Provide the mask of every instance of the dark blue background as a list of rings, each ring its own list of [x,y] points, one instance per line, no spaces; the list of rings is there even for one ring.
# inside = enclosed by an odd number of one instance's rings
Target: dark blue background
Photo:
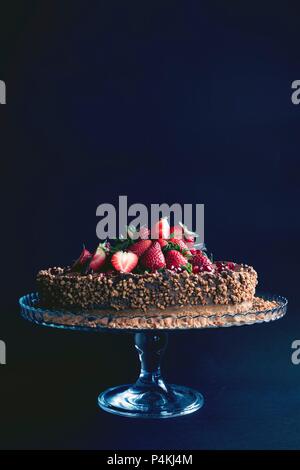
[[[0,108],[2,219],[2,302],[0,338],[7,342],[7,365],[0,368],[0,448],[157,448],[208,449],[299,448],[300,438],[300,369],[291,364],[291,341],[300,337],[299,308],[299,131],[300,107],[291,103],[291,82],[300,78],[299,7],[287,2],[282,9],[270,2],[229,5],[227,1],[102,2],[98,1],[20,2],[1,7],[0,76],[7,83],[7,105]],[[114,417],[96,409],[96,395],[108,386],[134,380],[139,368],[131,338],[124,335],[103,335],[63,332],[35,327],[18,318],[17,298],[33,290],[36,271],[43,267],[68,263],[78,255],[83,241],[92,249],[96,244],[96,207],[103,202],[116,203],[119,194],[127,194],[130,202],[205,203],[205,239],[216,258],[243,261],[256,267],[262,289],[288,296],[290,305],[287,318],[270,325],[172,334],[164,365],[168,380],[196,387],[205,394],[205,407],[194,415],[167,421],[142,422]]]

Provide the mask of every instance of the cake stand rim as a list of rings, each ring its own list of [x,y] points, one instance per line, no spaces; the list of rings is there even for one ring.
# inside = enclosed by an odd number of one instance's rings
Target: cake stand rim
[[[225,317],[242,317],[250,314],[261,315],[273,314],[277,311],[282,311],[282,314],[276,317],[265,320],[264,319],[240,324],[232,323],[225,325],[212,325],[200,327],[154,328],[118,328],[106,326],[96,326],[62,324],[51,322],[46,322],[43,318],[39,319],[35,316],[38,314],[41,316],[46,312],[76,315],[71,310],[54,310],[38,307],[31,306],[25,303],[29,297],[33,298],[34,296],[38,298],[38,293],[34,292],[24,295],[19,298],[19,303],[22,318],[35,324],[40,326],[72,331],[102,333],[134,333],[176,332],[183,331],[181,332],[205,330],[216,328],[228,328],[232,326],[251,326],[255,324],[266,323],[280,319],[286,314],[288,303],[288,299],[284,296],[258,291],[255,296],[267,300],[273,299],[281,304],[272,308],[254,312],[249,311],[247,312],[232,314],[226,314],[218,316],[219,320]],[[36,311],[34,315],[30,315],[24,311],[32,311]],[[90,312],[89,316],[93,316]]]

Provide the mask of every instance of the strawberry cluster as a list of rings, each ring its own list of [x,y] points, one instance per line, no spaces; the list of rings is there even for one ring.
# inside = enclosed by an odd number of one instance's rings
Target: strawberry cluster
[[[84,247],[80,257],[76,260],[71,269],[75,272],[85,273],[94,272],[105,272],[111,274],[115,272],[129,273],[132,272],[138,273],[149,272],[165,269],[176,271],[186,270],[191,273],[212,272],[216,268],[204,251],[198,250],[194,247],[196,234],[190,231],[182,224],[170,227],[167,218],[162,218],[154,226],[152,232],[155,236],[155,240],[150,238],[150,230],[146,227],[142,227],[139,233],[139,238],[136,240],[134,236],[134,227],[128,227],[128,238],[124,239],[119,239],[112,245],[108,242],[100,243],[94,254],[91,253]],[[222,269],[217,266],[218,271]]]

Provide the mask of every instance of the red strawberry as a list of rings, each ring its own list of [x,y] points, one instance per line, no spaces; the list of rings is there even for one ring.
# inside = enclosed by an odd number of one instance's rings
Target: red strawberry
[[[193,272],[213,271],[213,265],[209,258],[203,254],[200,250],[196,250],[196,254],[191,258],[190,262],[193,266]],[[194,268],[197,267],[196,269]]]
[[[130,238],[134,240],[139,238],[143,239],[147,239],[149,238],[150,230],[147,228],[149,227],[143,226],[139,229],[141,230],[137,230],[135,226],[131,225],[129,225],[127,229],[127,233],[129,237]]]
[[[195,240],[195,237],[193,236],[193,232],[184,232],[184,238],[185,242],[189,243],[194,244]]]
[[[154,232],[154,237],[152,238],[161,239],[165,239],[169,238],[170,232],[170,228],[169,223],[167,219],[167,217],[163,217],[155,224],[153,232]]]
[[[104,243],[100,243],[97,248],[95,252],[89,265],[89,268],[96,272],[97,271],[104,265],[106,258],[106,244]]]
[[[203,263],[200,267],[199,265],[200,272],[210,272],[214,271],[214,269],[213,265],[210,261],[209,259],[208,262],[203,262]]]
[[[190,254],[190,251],[188,247],[184,241],[181,239],[173,238],[169,240],[169,242],[179,247],[181,251],[185,252],[189,254]]]
[[[184,237],[184,242],[189,249],[193,248],[194,246],[195,241],[193,240],[194,241],[189,241],[185,238]]]
[[[191,247],[194,243],[196,237],[198,237],[197,233],[190,231],[187,226],[179,222],[179,224],[182,229],[183,233],[183,237],[185,242],[190,244],[189,246]]]
[[[188,261],[187,260],[179,251],[175,250],[171,250],[166,253],[166,265],[168,269],[172,269],[173,270],[181,267],[182,266],[186,265]]]
[[[170,228],[170,238],[174,238],[181,239],[183,238],[183,228],[181,226],[177,225]]]
[[[81,271],[81,269],[85,267],[89,260],[91,259],[92,255],[85,247],[84,245],[81,253],[79,258],[75,261],[72,267],[72,270],[75,271]]]
[[[154,271],[158,269],[163,268],[167,265],[166,264],[163,252],[162,252],[160,244],[156,241],[157,242],[153,242],[149,249],[145,252],[141,259],[141,261],[144,267],[152,271]]]
[[[235,268],[235,263],[231,262],[225,262],[217,261],[215,264],[217,268],[218,272],[220,272],[228,270],[234,270]]]
[[[150,234],[150,230],[145,226],[143,226],[140,228],[139,235],[142,240],[147,239],[148,239]]]
[[[151,240],[140,240],[129,247],[128,250],[129,251],[136,254],[138,257],[142,256],[145,251],[151,246],[152,242]]]
[[[168,241],[163,239],[158,239],[158,243],[160,244],[161,248],[162,248],[168,245]]]
[[[217,271],[220,272],[224,271],[225,269],[226,271],[225,263],[220,261],[216,261],[218,262],[215,262],[215,266],[217,267]]]
[[[132,271],[136,266],[138,262],[138,256],[134,253],[130,252],[118,251],[113,255],[111,259],[111,263],[116,270],[124,273],[128,273]]]
[[[203,259],[203,258],[207,258],[203,253],[201,250],[191,250],[192,257],[191,259],[191,263],[194,265],[200,265],[202,263]]]
[[[227,262],[227,266],[229,270],[235,270],[235,263],[233,262]]]

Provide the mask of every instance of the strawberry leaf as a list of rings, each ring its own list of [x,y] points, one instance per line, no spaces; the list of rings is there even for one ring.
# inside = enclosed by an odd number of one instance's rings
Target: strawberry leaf
[[[111,254],[112,253],[115,253],[119,251],[124,251],[130,247],[136,241],[129,238],[126,239],[116,239],[115,243],[114,244],[110,249]]]
[[[162,250],[165,254],[166,253],[171,250],[176,250],[180,252],[182,251],[179,245],[175,244],[170,241],[166,246],[162,248]]]
[[[165,271],[166,268],[160,268],[156,270],[158,271],[156,272],[160,272],[160,273]]]
[[[142,266],[138,264],[134,270],[133,272],[136,274],[143,274],[149,271],[147,270]]]
[[[187,249],[183,249],[177,244],[176,244],[171,241],[166,245],[166,246],[162,248],[163,253],[167,253],[168,251],[173,250],[179,251],[182,255],[189,259],[190,258],[192,257],[188,250]]]
[[[189,263],[185,264],[187,265],[183,265],[180,267],[184,270],[186,270],[190,275],[192,272],[192,268],[193,268],[191,264]]]

